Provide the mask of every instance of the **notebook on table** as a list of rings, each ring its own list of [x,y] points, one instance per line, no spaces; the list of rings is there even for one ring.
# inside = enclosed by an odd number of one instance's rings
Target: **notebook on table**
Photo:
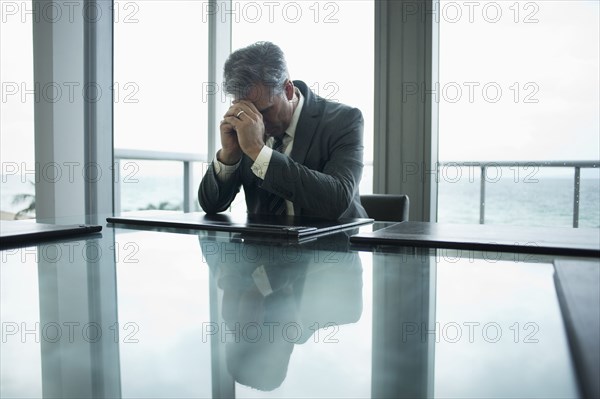
[[[556,255],[589,256],[600,257],[600,229],[545,227],[531,227],[500,225],[471,225],[447,224],[424,222],[413,222],[409,221],[400,223],[372,232],[355,234],[350,239],[351,243],[365,245],[389,245],[460,249],[490,251],[528,253]]]
[[[225,213],[209,215],[202,212],[182,213],[170,213],[140,212],[132,215],[108,217],[107,222],[115,224],[138,226],[151,226],[158,227],[203,230],[212,230],[242,233],[256,235],[266,235],[296,239],[304,238],[342,230],[349,228],[371,223],[374,219],[358,218],[348,218],[333,221],[319,218],[287,216],[263,215],[236,215]]]
[[[17,221],[2,221],[0,224],[0,248],[4,249],[11,247],[24,246],[33,245],[43,241],[66,238],[72,238],[83,237],[93,233],[101,232],[102,226],[96,225],[81,224],[61,225],[42,223],[37,223],[30,220],[19,220]]]

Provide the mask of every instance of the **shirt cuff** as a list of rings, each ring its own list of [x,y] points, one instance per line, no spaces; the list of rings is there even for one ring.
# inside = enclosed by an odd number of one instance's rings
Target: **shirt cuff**
[[[230,180],[233,175],[238,168],[241,162],[241,158],[236,164],[232,165],[228,165],[223,163],[218,160],[215,155],[213,162],[213,167],[218,181],[223,182]]]
[[[251,167],[252,172],[258,177],[263,180],[266,174],[272,156],[273,150],[265,145],[261,150],[255,161]]]

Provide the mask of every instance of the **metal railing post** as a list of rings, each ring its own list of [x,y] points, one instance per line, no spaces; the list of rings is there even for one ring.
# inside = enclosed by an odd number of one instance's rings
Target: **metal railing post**
[[[485,220],[485,191],[486,169],[486,165],[482,163],[481,167],[480,188],[480,224],[484,224]]]
[[[184,191],[183,206],[183,212],[191,212],[195,199],[194,191],[193,189],[194,181],[193,164],[188,161],[184,161],[183,164],[184,173],[183,180]]]
[[[575,228],[579,227],[579,218],[580,186],[580,167],[575,167],[574,184],[574,193],[573,216],[573,227]]]

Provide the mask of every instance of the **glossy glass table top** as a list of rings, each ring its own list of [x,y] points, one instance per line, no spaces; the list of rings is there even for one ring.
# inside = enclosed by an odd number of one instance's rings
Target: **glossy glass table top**
[[[399,248],[389,253],[358,251],[349,246],[346,234],[340,233],[301,244],[243,237],[231,233],[158,231],[104,228],[101,238],[47,244],[3,251],[0,272],[0,303],[2,330],[0,353],[0,397],[10,397],[361,397],[578,397],[576,381],[554,285],[552,258],[535,255]]]

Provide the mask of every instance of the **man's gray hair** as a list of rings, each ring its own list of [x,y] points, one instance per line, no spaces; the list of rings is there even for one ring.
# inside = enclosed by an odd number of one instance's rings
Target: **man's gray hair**
[[[272,95],[278,95],[282,93],[284,89],[284,83],[289,76],[285,59],[282,50],[276,45],[270,42],[257,42],[244,48],[238,49],[229,56],[224,66],[224,89],[227,94],[230,94],[237,98],[246,98],[249,92],[255,84],[261,83],[269,89]]]

